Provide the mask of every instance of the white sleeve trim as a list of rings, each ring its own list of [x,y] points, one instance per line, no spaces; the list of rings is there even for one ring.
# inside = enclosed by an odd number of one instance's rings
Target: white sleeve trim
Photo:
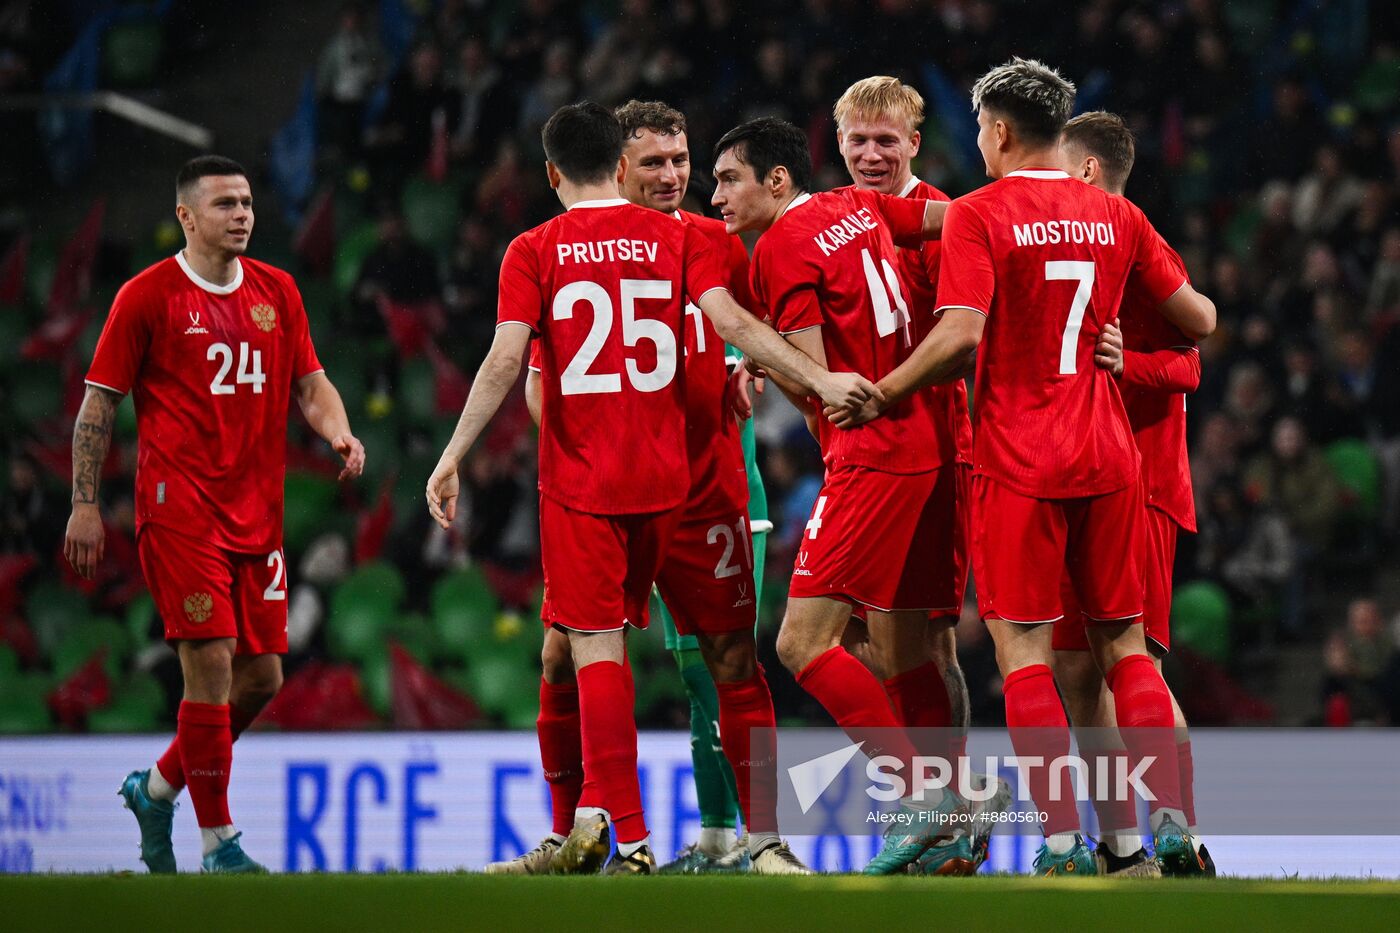
[[[528,371],[535,373],[541,373],[543,369],[539,366],[533,365],[527,365]]]
[[[298,378],[304,379],[317,374],[324,374],[326,370],[322,367],[315,370],[306,373],[302,376]]]
[[[725,286],[720,285],[716,286],[713,286],[694,298],[694,303],[698,306],[705,295],[708,295],[712,291],[719,290],[729,292],[729,289]]]
[[[815,324],[787,331],[779,331],[780,335],[784,337],[804,332],[810,330],[819,328],[823,326],[822,324]]]
[[[95,380],[85,379],[85,384],[91,386],[115,393],[121,396],[125,396],[129,392],[94,381]]]
[[[511,321],[503,321],[498,323],[495,329],[498,330],[502,327],[510,325],[526,326],[532,333],[538,333],[537,329],[526,323],[521,321],[509,320]]]
[[[953,304],[937,307],[934,312],[935,316],[942,316],[945,311],[951,309],[964,309],[973,311],[987,317],[989,313],[982,309],[966,305]]]

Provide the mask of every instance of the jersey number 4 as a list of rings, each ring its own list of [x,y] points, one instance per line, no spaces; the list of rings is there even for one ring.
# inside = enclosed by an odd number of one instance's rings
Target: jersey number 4
[[[873,307],[877,332],[880,337],[890,336],[897,330],[902,329],[904,346],[908,347],[912,345],[909,308],[903,296],[899,278],[887,259],[882,258],[880,262],[883,269],[883,282],[869,249],[862,249],[861,253],[863,268]]]
[[[220,360],[220,366],[209,387],[213,395],[235,395],[237,385],[250,384],[254,394],[262,394],[266,377],[262,368],[262,355],[260,350],[251,350],[247,341],[239,343],[239,359],[235,382],[231,384],[225,381],[233,364],[233,349],[227,344],[221,342],[210,344],[206,356],[208,361]]]
[[[1072,280],[1078,283],[1071,305],[1065,328],[1062,337],[1059,373],[1063,375],[1074,375],[1077,371],[1077,354],[1079,337],[1095,279],[1095,263],[1090,261],[1046,261],[1045,266],[1046,281],[1059,281]]]
[[[567,284],[555,295],[551,310],[551,317],[556,321],[572,319],[577,303],[585,302],[592,308],[593,318],[587,335],[573,358],[561,374],[562,395],[607,394],[622,392],[621,375],[616,372],[589,372],[606,343],[614,325],[614,303],[606,290],[597,282],[581,281]],[[656,392],[668,386],[674,378],[677,364],[677,341],[675,332],[662,320],[637,317],[637,301],[642,300],[671,300],[672,282],[664,280],[622,279],[620,283],[620,297],[623,345],[634,348],[641,341],[651,342],[656,348],[656,366],[644,373],[633,359],[626,359],[625,364],[629,383],[640,392]]]

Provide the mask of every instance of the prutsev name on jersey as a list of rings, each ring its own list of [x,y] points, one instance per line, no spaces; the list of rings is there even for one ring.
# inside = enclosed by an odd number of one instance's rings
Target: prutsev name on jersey
[[[658,244],[653,241],[647,241],[627,239],[612,239],[603,241],[587,242],[560,243],[556,245],[559,266],[567,262],[584,263],[589,262],[596,263],[626,261],[640,261],[655,263],[658,253]]]

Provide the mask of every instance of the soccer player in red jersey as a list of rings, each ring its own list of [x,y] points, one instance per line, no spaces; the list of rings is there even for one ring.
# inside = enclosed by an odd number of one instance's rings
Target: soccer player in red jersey
[[[835,430],[825,419],[816,419],[827,472],[798,553],[777,648],[782,662],[845,730],[866,744],[867,754],[885,752],[906,763],[915,755],[880,681],[840,643],[854,605],[892,613],[894,624],[925,629],[930,610],[945,608],[949,595],[926,570],[939,559],[933,545],[949,531],[937,525],[947,518],[934,496],[944,462],[936,437],[937,398],[922,391],[889,408],[885,419],[848,431]],[[857,189],[811,194],[811,163],[806,138],[798,128],[777,119],[758,119],[732,129],[716,144],[714,204],[720,208],[730,232],[761,231],[752,260],[752,285],[757,304],[795,347],[837,372],[854,372],[875,380],[893,371],[910,353],[918,334],[897,269],[896,241],[915,249],[941,225],[942,205]],[[902,871],[947,832],[937,817],[923,815],[887,835],[884,850],[865,870],[879,874]],[[956,794],[935,793],[934,808],[950,812],[962,806]],[[972,865],[966,837],[959,837],[965,854],[949,862],[950,870]],[[903,804],[907,809],[928,809],[910,792]]]
[[[342,400],[317,360],[301,298],[290,274],[244,256],[255,219],[245,170],[229,159],[205,155],[187,163],[176,178],[177,217],[186,235],[185,250],[141,272],[118,292],[97,346],[74,431],[72,508],[64,554],[81,575],[91,579],[104,547],[97,487],[110,442],[114,409],[127,392],[134,395],[139,442],[136,494],[138,549],[147,583],[180,662],[185,685],[175,739],[153,768],[129,774],[120,791],[142,831],[142,857],[152,872],[176,871],[170,836],[174,800],[187,784],[202,831],[205,872],[263,871],[243,852],[226,803],[233,742],[279,689],[287,640],[287,570],[281,549],[287,408],[294,396],[311,427],[344,458],[341,480],[361,474],[365,451],[351,431]]]
[[[748,742],[755,729],[771,731],[775,726],[771,695],[756,656],[754,625],[756,613],[755,546],[747,518],[749,487],[739,428],[726,403],[727,375],[725,344],[708,318],[693,303],[685,306],[684,368],[686,387],[686,434],[691,483],[681,518],[656,583],[674,622],[667,640],[687,638],[700,670],[681,669],[692,706],[692,723],[701,725],[691,740],[702,820],[726,817],[708,811],[717,796],[728,805],[727,839],[719,822],[703,824],[719,842],[707,850],[697,845],[671,871],[697,872],[723,859],[731,871],[741,866],[745,854],[753,871],[760,874],[808,873],[775,832],[775,787],[753,795],[768,812],[756,816],[750,809],[751,781],[773,782],[772,767],[750,768]],[[624,131],[626,166],[620,189],[630,203],[659,211],[697,229],[716,253],[727,288],[743,305],[750,304],[748,254],[739,238],[726,233],[722,222],[679,209],[688,185],[690,165],[685,116],[662,103],[632,101],[615,111]],[[542,660],[541,713],[537,723],[545,774],[550,787],[554,822],[552,835],[517,859],[487,866],[492,873],[534,873],[546,866],[571,829],[582,790],[583,769],[578,736],[578,697],[568,637],[561,628],[546,627]],[[540,421],[542,388],[540,341],[533,341],[526,391],[532,414]],[[745,848],[735,851],[733,808],[738,804],[748,831]],[[701,787],[702,773],[718,786]]]
[[[1016,59],[983,75],[973,89],[980,148],[993,183],[951,203],[945,220],[938,300],[943,319],[900,368],[880,382],[890,406],[924,386],[956,378],[976,350],[972,556],[980,611],[994,639],[1004,683],[1007,720],[1018,755],[1041,756],[1046,763],[1069,753],[1069,728],[1053,679],[1052,623],[1062,616],[1059,575],[1044,570],[1065,564],[1086,617],[1092,652],[1109,685],[1131,759],[1149,764],[1145,781],[1158,800],[1153,822],[1159,854],[1191,846],[1181,808],[1172,737],[1172,699],[1146,648],[1142,625],[1143,506],[1138,457],[1115,381],[1093,361],[1097,336],[1114,318],[1131,272],[1166,317],[1194,337],[1213,329],[1215,307],[1192,289],[1161,247],[1161,239],[1136,207],[1071,178],[1059,169],[1058,136],[1071,111],[1075,89],[1056,72],[1037,62]],[[1096,862],[1080,834],[1073,795],[1050,795],[1050,768],[1028,768],[1028,778],[1047,838],[1036,860],[1037,874],[1094,873]]]
[[[1146,547],[1143,626],[1147,642],[1158,668],[1170,645],[1170,619],[1173,569],[1178,532],[1197,530],[1186,440],[1186,394],[1198,389],[1202,364],[1196,345],[1160,315],[1134,275],[1129,277],[1119,314],[1122,329],[1108,326],[1095,359],[1117,377],[1128,419],[1140,455],[1145,498]],[[1112,696],[1091,655],[1082,613],[1067,598],[1064,617],[1054,627],[1055,671],[1073,726],[1093,733],[1113,731],[1116,725]],[[1068,121],[1059,140],[1064,167],[1071,175],[1112,194],[1122,196],[1136,156],[1133,134],[1118,115],[1091,111]],[[1100,811],[1100,867],[1122,871],[1147,857],[1140,847],[1134,802],[1113,800],[1111,795],[1095,795]],[[1162,864],[1168,874],[1214,874],[1214,865],[1198,836],[1194,809],[1192,756],[1186,720],[1173,694],[1172,698],[1182,805],[1195,849],[1187,860]],[[1169,247],[1166,256],[1185,278],[1185,265]]]
[[[678,364],[684,303],[693,302],[713,321],[719,334],[766,366],[808,387],[836,407],[859,408],[873,394],[873,384],[853,374],[829,373],[736,305],[718,271],[713,248],[695,226],[619,198],[618,177],[625,172],[622,129],[613,113],[595,103],[560,107],[542,129],[548,177],[567,211],[514,239],[502,263],[497,332],[452,438],[426,486],[431,515],[446,528],[456,515],[460,462],[517,380],[532,333],[539,333],[543,382],[540,455],[542,561],[552,624],[566,630],[577,678],[585,799],[598,802],[577,823],[551,864],[557,872],[595,872],[607,852],[610,824],[619,847],[608,873],[650,873],[654,866],[640,799],[630,668],[626,666],[624,630],[647,625],[646,604],[691,486],[686,444],[685,367]]]

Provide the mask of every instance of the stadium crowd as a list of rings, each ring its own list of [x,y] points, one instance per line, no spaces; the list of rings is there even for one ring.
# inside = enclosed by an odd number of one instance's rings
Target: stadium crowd
[[[739,2],[728,0],[505,3],[441,0],[415,20],[397,4],[347,5],[315,61],[318,196],[304,202],[295,247],[313,332],[370,454],[366,480],[338,500],[308,431],[287,486],[293,658],[327,678],[351,660],[367,701],[359,722],[528,724],[532,719],[538,571],[533,432],[521,403],[468,461],[466,536],[433,528],[421,506],[421,487],[494,329],[498,262],[512,236],[558,211],[542,171],[539,126],[558,105],[576,100],[662,99],[686,112],[694,161],[689,209],[706,209],[710,144],[733,123],[760,115],[782,116],[808,131],[819,190],[849,182],[837,150],[830,105],[852,79],[892,73],[922,89],[931,106],[916,174],[956,197],[984,183],[965,89],[979,73],[1017,53],[1052,62],[1081,87],[1079,108],[1121,112],[1138,136],[1138,162],[1128,192],[1180,252],[1197,286],[1219,305],[1220,331],[1202,346],[1202,387],[1190,400],[1191,454],[1201,533],[1183,536],[1176,569],[1180,648],[1168,669],[1197,724],[1271,720],[1275,713],[1238,685],[1265,686],[1279,645],[1308,645],[1327,677],[1309,722],[1400,722],[1400,626],[1385,623],[1400,572],[1400,186],[1400,11],[1383,2],[1080,0],[1068,5],[983,0]],[[136,566],[130,493],[135,441],[129,425],[105,484],[110,545],[103,576],[76,606],[55,557],[67,506],[61,476],[71,418],[24,407],[36,363],[6,362],[8,478],[0,527],[0,676],[40,685],[48,698],[75,684],[96,647],[105,646],[111,697],[48,703],[67,727],[154,725],[136,670],[155,670],[176,683]],[[797,414],[774,395],[760,408],[759,435],[773,518],[765,612],[780,613],[784,578],[819,484],[820,459]],[[996,724],[1003,713],[990,644],[972,612],[959,628],[976,724]],[[672,726],[684,712],[671,678],[638,678],[642,722]],[[0,60],[2,86],[24,86],[48,54],[8,33]],[[391,681],[412,676],[431,683],[426,666],[448,683],[411,709]],[[57,362],[82,377],[103,310]],[[774,678],[779,715],[804,709],[801,691]],[[309,685],[286,693],[288,711],[334,697]],[[409,650],[391,658],[382,646],[392,639]],[[112,285],[138,270],[107,270]]]

